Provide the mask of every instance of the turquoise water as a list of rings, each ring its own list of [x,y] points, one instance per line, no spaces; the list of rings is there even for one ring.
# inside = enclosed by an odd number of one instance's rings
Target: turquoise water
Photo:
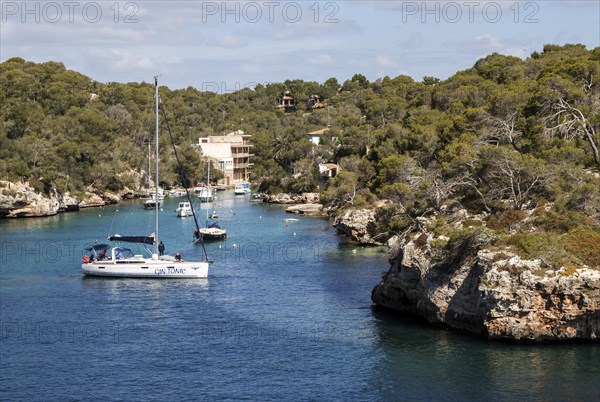
[[[149,234],[153,229],[153,212],[144,211],[139,202],[88,210],[46,218],[0,221],[0,327],[0,399],[5,400],[379,400],[600,400],[600,346],[583,344],[543,346],[501,344],[446,331],[371,309],[370,292],[388,266],[383,250],[363,249],[344,244],[326,219],[300,217],[298,222],[283,222],[287,216],[281,207],[250,203],[246,198],[225,194],[215,205],[230,236],[226,242],[208,244],[208,253],[214,261],[207,280],[144,280],[85,278],[80,273],[81,249],[87,244],[113,234]],[[193,221],[174,217],[178,199],[166,199],[160,221],[160,232],[168,253],[181,252],[186,259],[201,258],[201,247],[190,245]]]

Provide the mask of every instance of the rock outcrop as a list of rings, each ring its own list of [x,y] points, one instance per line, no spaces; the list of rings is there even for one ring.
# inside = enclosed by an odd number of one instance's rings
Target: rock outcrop
[[[84,197],[79,204],[80,208],[84,208],[97,207],[106,205],[106,203],[103,198],[99,195],[94,193],[86,193]]]
[[[323,204],[299,204],[295,205],[286,208],[286,212],[295,214],[299,215],[318,216],[324,216],[323,209]]]
[[[123,199],[120,195],[107,192],[87,192],[79,198],[75,197],[68,193],[60,194],[53,190],[48,194],[43,194],[38,192],[27,183],[14,183],[6,181],[0,181],[0,218],[34,217],[49,216],[54,215],[60,212],[71,211],[75,211],[81,208],[95,207],[118,203]],[[127,194],[132,191],[128,189]]]
[[[320,193],[306,193],[298,194],[278,193],[276,194],[266,194],[263,198],[263,202],[269,203],[282,204],[318,204],[320,201]]]
[[[14,183],[6,181],[0,181],[0,216],[12,218],[15,217],[25,217],[48,216],[57,214],[60,209],[60,204],[58,195],[54,192],[48,196],[43,195],[38,193],[26,183]]]
[[[335,218],[333,224],[339,234],[343,234],[349,237],[353,241],[357,242],[363,245],[379,246],[384,244],[371,237],[368,231],[368,226],[375,221],[375,211],[370,209],[361,209],[357,210],[348,210]]]
[[[490,246],[492,235],[482,227],[450,239],[422,231],[401,238],[395,237],[390,240],[389,258],[391,267],[382,277],[382,281],[372,290],[372,301],[380,306],[423,317],[431,323],[443,325],[494,339],[518,341],[558,341],[581,340],[597,341],[600,334],[600,271],[587,267],[555,270],[542,269],[542,261],[523,260],[508,250],[499,250]]]

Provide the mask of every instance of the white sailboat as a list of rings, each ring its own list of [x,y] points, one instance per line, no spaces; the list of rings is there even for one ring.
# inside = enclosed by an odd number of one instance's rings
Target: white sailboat
[[[227,238],[227,231],[219,226],[218,222],[209,222],[209,210],[211,206],[207,205],[206,216],[206,225],[203,227],[198,229],[195,236],[204,240],[204,241],[221,240]],[[207,181],[210,186],[210,162],[209,160],[208,165]],[[209,191],[210,189],[208,186],[207,188]],[[200,199],[202,203],[202,198],[200,198]],[[213,214],[217,214],[214,211]],[[212,201],[212,195],[211,198]]]
[[[213,197],[212,190],[210,187],[202,187],[199,192],[198,196],[201,202],[211,202],[213,201]]]
[[[142,202],[143,207],[146,209],[160,208],[162,199],[164,201],[164,195],[161,189],[156,189],[152,194],[150,191],[151,160],[151,147],[152,141],[148,140],[144,142],[148,144],[148,167],[146,175],[146,184],[145,182],[146,195]]]
[[[160,208],[161,204],[160,198],[157,203],[155,196],[154,198],[154,194],[153,196],[147,198],[143,200],[143,205],[145,209],[153,209],[157,207]]]
[[[110,241],[135,243],[147,245],[153,245],[153,252],[149,258],[142,255],[134,255],[130,248],[122,247],[112,247],[107,244],[95,244],[86,248],[90,255],[85,255],[82,260],[82,271],[84,275],[107,277],[138,278],[208,278],[209,262],[204,248],[206,261],[185,261],[179,256],[159,256],[158,248],[159,242],[159,235],[158,218],[159,208],[155,208],[155,232],[149,236],[124,236],[116,235],[108,237]],[[159,134],[159,110],[158,84],[157,77],[155,77],[156,125],[156,135],[155,142],[156,162],[155,183],[159,183],[159,175],[158,164],[159,156],[158,152]],[[159,200],[158,185],[155,189],[155,200]]]
[[[207,185],[199,187],[198,196],[200,200],[200,202],[212,202],[214,197],[213,196],[213,192],[210,186],[210,161],[208,161],[208,162]]]

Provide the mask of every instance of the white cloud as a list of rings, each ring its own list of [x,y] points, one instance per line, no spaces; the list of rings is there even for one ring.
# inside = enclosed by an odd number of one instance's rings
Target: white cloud
[[[473,37],[460,40],[454,40],[446,41],[445,45],[455,48],[455,50],[461,53],[472,54],[485,54],[499,51],[503,47],[499,39],[492,35],[485,34],[481,35],[477,35]]]
[[[262,69],[260,65],[252,63],[246,63],[241,66],[240,69],[243,73],[252,74],[254,74],[262,72]]]
[[[393,76],[408,70],[416,80],[427,74],[444,78],[472,65],[477,59],[493,52],[523,57],[549,43],[583,43],[589,48],[597,47],[600,34],[598,23],[599,1],[564,0],[552,2],[494,1],[502,7],[504,17],[495,24],[482,18],[481,8],[492,0],[478,1],[474,22],[469,22],[465,9],[460,23],[430,23],[435,19],[429,15],[425,24],[417,14],[403,22],[402,4],[416,4],[420,7],[431,7],[433,3],[429,0],[406,2],[389,0],[329,2],[338,6],[334,17],[339,21],[329,24],[322,22],[332,9],[324,9],[325,3],[319,1],[320,13],[315,23],[315,2],[296,2],[302,8],[303,18],[295,24],[282,17],[283,3],[277,9],[274,21],[268,21],[265,9],[261,20],[256,23],[237,22],[229,15],[225,23],[219,13],[208,17],[202,14],[204,5],[222,7],[222,2],[171,1],[159,0],[137,2],[136,23],[126,24],[122,22],[128,11],[122,8],[128,3],[117,3],[121,8],[118,22],[114,22],[114,2],[95,2],[103,8],[103,19],[94,24],[84,20],[77,13],[73,23],[21,22],[21,17],[17,15],[0,24],[0,62],[14,56],[37,62],[54,60],[101,81],[146,81],[154,75],[163,74],[164,84],[179,87],[201,84],[200,79],[209,82],[280,81],[296,78],[319,81],[336,76],[341,82],[359,72],[372,79],[385,75]],[[524,23],[524,19],[533,10],[524,8],[526,3],[540,7],[535,16],[537,23]],[[519,5],[519,23],[515,22],[515,4]],[[465,7],[468,2],[455,2]],[[447,3],[439,0],[440,7]]]
[[[224,35],[226,36],[217,37],[209,40],[207,43],[208,46],[216,47],[220,47],[229,49],[236,48],[241,48],[246,47],[248,43],[246,39],[240,36],[236,35]]]
[[[320,54],[310,59],[309,62],[310,64],[319,65],[333,65],[334,61],[333,57],[329,54]]]
[[[389,56],[385,55],[378,55],[376,58],[376,65],[383,68],[393,68],[397,66],[397,64],[391,60]]]
[[[413,50],[418,49],[423,49],[424,46],[428,45],[431,41],[428,35],[421,32],[411,31],[408,35],[401,39],[400,39],[395,42],[396,46],[400,47],[403,49]]]

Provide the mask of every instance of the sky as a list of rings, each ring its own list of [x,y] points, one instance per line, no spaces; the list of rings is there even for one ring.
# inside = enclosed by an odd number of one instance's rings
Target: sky
[[[535,51],[541,51],[544,44],[582,43],[590,50],[600,45],[600,0],[497,1],[481,0],[449,1],[364,1],[360,0],[310,1],[269,0],[265,1],[74,1],[0,1],[0,62],[16,56],[34,62],[57,61],[100,82],[151,82],[159,74],[161,84],[174,89],[190,87],[221,93],[289,79],[323,82],[334,76],[341,83],[359,72],[372,81],[387,76],[409,75],[419,82],[425,75],[446,79],[458,71],[471,67],[478,59],[494,52],[525,58]]]

